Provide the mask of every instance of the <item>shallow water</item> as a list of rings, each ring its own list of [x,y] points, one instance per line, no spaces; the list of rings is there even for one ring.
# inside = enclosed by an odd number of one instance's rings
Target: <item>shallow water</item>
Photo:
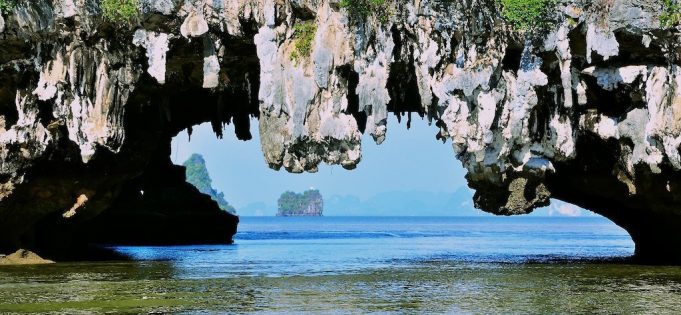
[[[242,218],[236,246],[120,247],[115,249],[136,259],[131,262],[58,264],[52,266],[0,268],[0,312],[72,313],[115,312],[143,313],[150,312],[321,313],[345,314],[370,313],[622,313],[674,312],[681,308],[681,268],[627,265],[624,259],[633,253],[633,243],[624,231],[601,218]]]

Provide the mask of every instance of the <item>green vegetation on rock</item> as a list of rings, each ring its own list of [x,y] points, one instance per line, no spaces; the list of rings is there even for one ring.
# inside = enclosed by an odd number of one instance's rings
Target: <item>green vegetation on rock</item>
[[[186,181],[194,186],[202,193],[210,196],[215,201],[216,201],[221,209],[232,214],[236,214],[236,209],[226,201],[224,197],[224,193],[220,192],[218,193],[212,186],[212,180],[209,175],[204,158],[198,154],[193,154],[184,164],[186,171]]]
[[[662,13],[660,16],[660,21],[663,27],[667,27],[667,28],[676,26],[681,24],[681,1],[677,0],[662,0]]]
[[[0,0],[0,12],[5,13],[5,14],[12,10],[16,4],[15,0]]]
[[[389,20],[392,10],[387,0],[341,0],[339,6],[347,10],[351,18],[357,20],[365,20],[368,16],[373,15],[381,22],[386,22]]]
[[[552,21],[551,16],[555,9],[557,0],[497,0],[500,4],[502,8],[501,11],[503,18],[509,23],[518,31],[526,31],[540,29],[549,25]]]
[[[139,5],[138,0],[101,0],[101,8],[103,17],[108,21],[114,23],[130,23],[139,16]]]
[[[323,198],[319,190],[311,190],[304,191],[304,193],[300,194],[289,191],[283,193],[278,200],[278,211],[277,216],[322,216],[323,212]]]
[[[294,28],[295,48],[290,56],[292,60],[298,62],[302,58],[309,58],[312,50],[312,44],[315,37],[317,31],[317,27],[314,21],[306,21],[301,23],[296,24]]]

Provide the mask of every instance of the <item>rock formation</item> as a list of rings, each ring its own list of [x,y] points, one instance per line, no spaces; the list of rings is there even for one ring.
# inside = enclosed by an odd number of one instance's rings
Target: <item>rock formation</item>
[[[278,200],[278,211],[277,216],[286,217],[318,216],[323,216],[324,206],[323,198],[319,190],[310,189],[301,194],[288,191],[283,193]]]
[[[25,250],[19,250],[7,256],[0,256],[0,266],[7,265],[39,265],[52,264],[55,262],[48,260],[44,259],[32,252]]]
[[[0,251],[41,242],[40,229],[67,220],[83,225],[112,207],[127,189],[167,157],[169,140],[180,131],[202,122],[211,122],[218,137],[225,123],[235,123],[237,138],[250,139],[249,116],[258,117],[263,152],[270,167],[294,172],[315,171],[322,161],[352,169],[361,161],[361,133],[370,133],[379,144],[387,135],[387,114],[419,115],[440,127],[438,138],[452,140],[455,154],[468,171],[467,180],[475,191],[475,205],[494,214],[525,214],[555,198],[582,206],[608,217],[631,233],[640,259],[681,263],[681,194],[681,153],[681,86],[680,55],[681,29],[659,23],[665,8],[660,0],[558,0],[551,21],[541,30],[519,32],[506,23],[495,0],[438,1],[432,0],[394,0],[386,11],[365,16],[352,15],[336,0],[140,0],[141,16],[129,25],[115,25],[103,19],[96,0],[23,0],[0,19]],[[295,25],[312,22],[317,27],[307,52],[290,57],[299,48]],[[69,219],[62,216],[81,200],[88,199]]]
[[[195,187],[203,194],[210,196],[212,200],[214,200],[222,210],[234,215],[236,215],[236,209],[232,206],[229,203],[225,198],[224,193],[218,191],[212,187],[212,180],[210,176],[203,156],[199,154],[194,154],[182,164],[186,170],[186,181]]]
[[[133,245],[182,245],[205,244],[230,244],[236,232],[238,217],[222,209],[217,201],[213,200],[211,196],[203,193],[196,187],[186,181],[185,167],[172,165],[168,159],[163,163],[148,166],[143,175],[125,184],[115,201],[109,206],[109,210],[83,223],[74,224],[74,232],[68,234],[87,240],[89,243],[100,244]],[[65,242],[78,244],[77,238]],[[42,251],[48,251],[57,246],[49,246]]]

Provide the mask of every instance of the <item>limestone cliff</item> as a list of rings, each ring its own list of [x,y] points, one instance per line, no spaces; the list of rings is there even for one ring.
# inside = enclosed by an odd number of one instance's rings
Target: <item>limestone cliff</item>
[[[664,8],[660,0],[558,0],[550,23],[539,31],[517,32],[504,19],[495,0],[438,1],[430,0],[395,0],[381,15],[353,16],[336,0],[140,0],[141,16],[131,26],[113,24],[102,19],[97,0],[24,0],[0,18],[0,236],[0,248],[13,248],[40,238],[35,228],[64,219],[58,214],[75,208],[70,219],[85,223],[111,207],[130,183],[146,173],[151,161],[161,159],[173,134],[209,120],[220,137],[224,123],[235,123],[237,138],[250,139],[249,116],[258,117],[263,152],[270,167],[296,172],[315,171],[322,161],[352,169],[361,161],[361,133],[370,133],[379,144],[387,137],[387,114],[416,114],[440,126],[439,139],[452,139],[455,155],[466,167],[477,207],[502,215],[523,214],[548,203],[551,197],[577,204],[608,217],[632,233],[639,258],[681,262],[681,194],[681,154],[681,112],[680,29],[660,24]],[[308,51],[291,58],[297,48],[296,24],[311,23],[316,27]]]

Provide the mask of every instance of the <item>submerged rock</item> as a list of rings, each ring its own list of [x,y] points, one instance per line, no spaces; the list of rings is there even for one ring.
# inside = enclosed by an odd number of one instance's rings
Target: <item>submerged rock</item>
[[[141,1],[140,23],[129,27],[104,21],[95,2],[20,1],[11,13],[2,15],[5,23],[0,46],[0,248],[16,248],[43,240],[39,228],[68,220],[79,226],[107,211],[149,171],[160,154],[169,154],[168,143],[175,134],[203,122],[211,122],[217,135],[223,137],[223,124],[234,123],[238,139],[250,140],[250,117],[258,117],[262,150],[269,167],[295,172],[316,171],[320,163],[338,164],[351,170],[360,162],[362,133],[370,134],[380,144],[388,135],[387,114],[417,114],[440,128],[437,138],[452,141],[456,158],[463,162],[477,207],[499,215],[525,214],[555,198],[582,206],[608,217],[632,233],[639,257],[681,263],[681,200],[677,191],[681,185],[681,115],[681,29],[659,23],[664,7],[657,0],[629,1],[559,0],[544,28],[519,32],[506,23],[496,1],[395,1],[388,10],[361,15],[351,14],[336,1],[241,0],[237,1]],[[314,23],[316,32],[307,45],[298,45],[295,28],[299,23]],[[83,199],[88,200],[68,218],[60,216]]]

